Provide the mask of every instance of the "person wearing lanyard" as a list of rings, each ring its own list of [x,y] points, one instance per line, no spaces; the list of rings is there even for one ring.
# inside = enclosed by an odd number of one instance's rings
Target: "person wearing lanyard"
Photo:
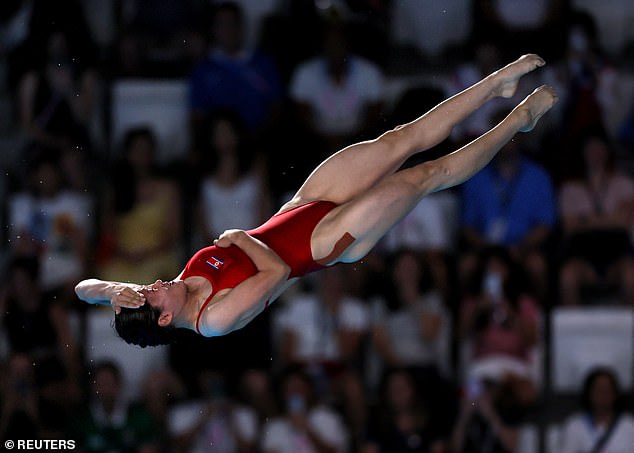
[[[556,199],[551,177],[544,169],[522,154],[522,139],[516,138],[505,146],[490,164],[464,184],[462,192],[462,233],[467,251],[461,261],[461,277],[463,281],[468,281],[474,270],[476,259],[487,247],[500,246],[508,248],[513,258],[519,262],[527,271],[537,296],[544,297],[547,292],[547,261],[543,251],[545,243],[549,238],[556,221]]]

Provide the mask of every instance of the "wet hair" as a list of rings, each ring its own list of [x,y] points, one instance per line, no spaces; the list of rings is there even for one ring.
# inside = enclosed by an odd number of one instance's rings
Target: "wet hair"
[[[136,309],[122,308],[120,313],[115,316],[114,327],[120,337],[128,343],[137,345],[143,348],[149,346],[155,346],[171,344],[174,340],[175,332],[176,329],[172,326],[160,327],[158,321],[161,311],[147,303]]]

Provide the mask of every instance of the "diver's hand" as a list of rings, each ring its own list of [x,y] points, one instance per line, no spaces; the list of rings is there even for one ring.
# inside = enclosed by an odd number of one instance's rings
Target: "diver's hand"
[[[125,284],[114,284],[111,290],[110,303],[116,314],[120,313],[121,307],[130,308],[138,308],[145,303],[145,296],[140,292]]]
[[[235,229],[227,230],[220,235],[218,239],[214,240],[214,245],[225,248],[234,245],[240,247],[240,242],[249,235],[243,230]]]

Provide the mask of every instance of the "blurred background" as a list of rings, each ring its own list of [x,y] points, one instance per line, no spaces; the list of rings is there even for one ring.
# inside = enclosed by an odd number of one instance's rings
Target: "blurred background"
[[[631,452],[634,448],[633,390],[634,348],[634,3],[629,0],[244,0],[3,0],[0,7],[0,220],[2,238],[0,300],[0,439],[74,439],[80,452],[362,452]],[[143,349],[127,345],[114,333],[112,309],[80,303],[72,289],[79,280],[90,277],[144,283],[175,278],[190,255],[228,228],[252,229],[273,214],[323,158],[344,146],[417,118],[431,107],[527,52],[540,53],[548,65],[522,79],[515,98],[491,101],[456,128],[443,144],[406,162],[406,166],[447,153],[484,133],[539,84],[554,85],[561,99],[530,134],[516,136],[490,165],[460,187],[428,196],[361,262],[310,275],[243,330],[208,340],[184,331],[171,346]]]

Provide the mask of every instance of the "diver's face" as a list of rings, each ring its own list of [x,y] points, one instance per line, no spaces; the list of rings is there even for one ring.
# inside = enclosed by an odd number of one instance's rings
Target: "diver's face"
[[[154,308],[160,310],[162,314],[158,324],[161,324],[161,318],[166,325],[170,324],[174,314],[179,311],[184,305],[186,301],[186,287],[184,281],[178,280],[165,282],[159,279],[151,285],[144,287],[141,291],[145,296],[147,302]],[[164,314],[168,317],[163,318]]]

